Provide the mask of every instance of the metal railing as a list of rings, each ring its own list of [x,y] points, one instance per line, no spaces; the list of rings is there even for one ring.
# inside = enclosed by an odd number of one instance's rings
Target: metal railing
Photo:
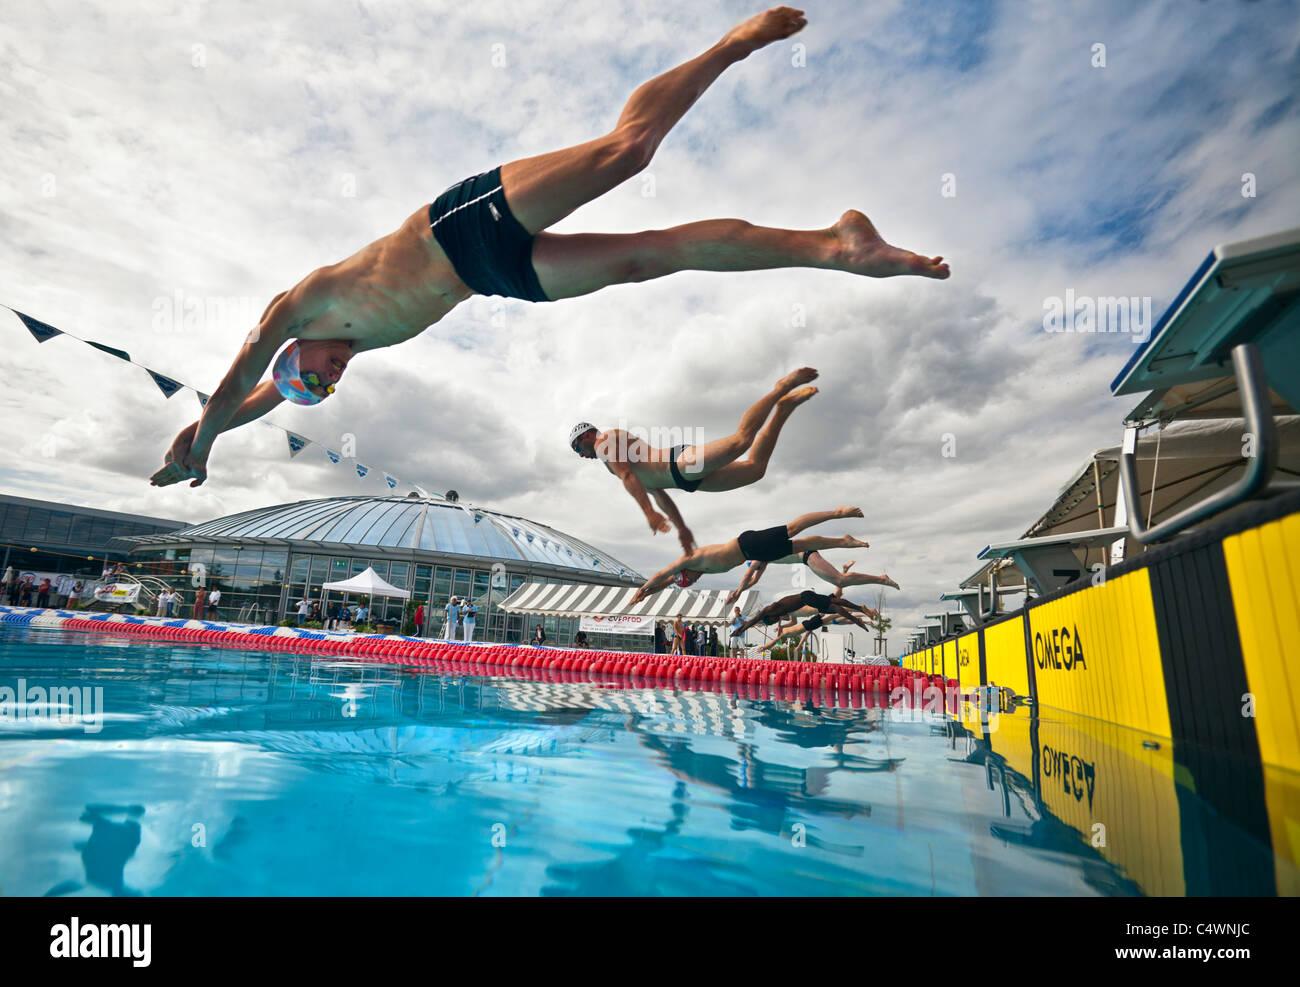
[[[1268,486],[1276,467],[1278,455],[1276,427],[1272,415],[1268,383],[1260,352],[1254,344],[1244,342],[1231,350],[1237,387],[1241,397],[1246,434],[1254,436],[1254,455],[1249,458],[1243,475],[1230,486],[1149,527],[1144,519],[1137,468],[1137,427],[1131,427],[1126,433],[1119,468],[1130,533],[1139,543],[1148,544],[1165,539],[1197,523],[1258,495]],[[1154,485],[1150,495],[1155,496]]]

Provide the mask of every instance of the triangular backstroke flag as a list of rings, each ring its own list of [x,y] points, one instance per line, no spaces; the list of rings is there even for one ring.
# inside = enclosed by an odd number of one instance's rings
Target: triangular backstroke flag
[[[205,408],[207,403],[210,399],[210,395],[196,391],[196,395],[200,404],[201,408]]]
[[[163,393],[165,398],[169,398],[185,386],[170,378],[156,372],[148,368],[145,368],[155,383]]]
[[[90,340],[83,340],[84,342],[93,347],[118,358],[126,362],[132,362],[129,354],[125,351]]]
[[[385,482],[389,489],[395,489],[399,482],[397,478],[386,472],[383,475]]]
[[[59,329],[16,310],[11,310],[26,326],[39,344],[63,333]]]
[[[286,432],[291,458],[296,456],[311,440],[292,432]]]
[[[360,478],[365,478],[369,472],[369,468],[357,462],[355,466],[357,474]]]
[[[342,458],[340,454],[332,450],[326,449],[326,453],[331,462],[336,465],[340,463]]]

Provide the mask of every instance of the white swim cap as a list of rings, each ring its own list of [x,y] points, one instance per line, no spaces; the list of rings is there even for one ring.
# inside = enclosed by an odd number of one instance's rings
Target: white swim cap
[[[576,449],[575,444],[578,439],[589,431],[596,430],[596,426],[586,422],[581,422],[573,427],[569,436],[569,441],[570,447]]]

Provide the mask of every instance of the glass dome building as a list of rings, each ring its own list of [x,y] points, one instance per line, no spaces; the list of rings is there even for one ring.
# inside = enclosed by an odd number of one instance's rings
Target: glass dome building
[[[528,636],[539,619],[507,615],[498,604],[525,582],[639,585],[645,578],[617,559],[561,531],[521,517],[413,494],[326,498],[260,508],[168,532],[119,539],[131,545],[131,557],[180,588],[186,602],[192,602],[194,574],[202,570],[208,587],[221,588],[221,617],[274,622],[294,613],[299,599],[322,600],[322,583],[346,579],[371,567],[385,580],[411,593],[411,608],[422,601],[427,607],[425,633],[444,637],[444,607],[450,597],[472,598],[478,610],[475,640],[517,642]],[[402,627],[405,601],[375,596],[372,602],[372,622]],[[570,644],[577,624],[574,619],[545,618],[549,641]],[[329,608],[344,598],[337,593],[324,597]]]

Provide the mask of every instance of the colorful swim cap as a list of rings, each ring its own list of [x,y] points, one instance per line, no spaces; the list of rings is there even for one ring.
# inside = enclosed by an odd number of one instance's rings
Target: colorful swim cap
[[[675,581],[678,586],[682,588],[688,587],[698,580],[702,574],[698,573],[692,574],[693,570],[683,570],[678,573]]]
[[[299,364],[300,358],[300,349],[298,341],[293,341],[281,352],[272,369],[273,380],[278,391],[287,400],[298,405],[314,405],[320,403],[324,398],[311,391],[301,377]]]

